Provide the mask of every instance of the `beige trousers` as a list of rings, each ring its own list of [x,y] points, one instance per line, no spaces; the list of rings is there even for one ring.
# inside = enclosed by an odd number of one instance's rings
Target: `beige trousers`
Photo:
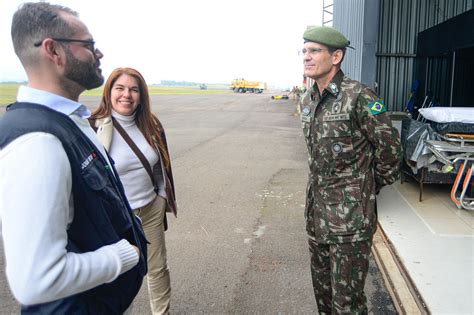
[[[165,237],[163,221],[166,204],[166,200],[158,195],[152,202],[140,208],[134,209],[135,213],[139,216],[142,221],[142,225],[147,239],[150,244],[147,245],[148,257],[147,261],[148,265],[148,272],[147,276],[148,288],[150,299],[151,309],[153,314],[168,314],[170,305],[170,295],[171,291],[169,270],[167,264],[167,259],[165,241]]]

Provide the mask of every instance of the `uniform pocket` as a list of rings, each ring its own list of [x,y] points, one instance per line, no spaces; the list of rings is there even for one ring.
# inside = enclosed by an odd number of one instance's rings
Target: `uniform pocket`
[[[328,181],[324,188],[320,188],[319,191],[322,200],[324,204],[331,205],[343,203],[348,202],[356,202],[362,200],[361,183],[359,179],[350,178],[344,177],[333,179],[328,180]]]
[[[337,234],[338,233],[345,234],[363,229],[367,222],[363,208],[361,183],[359,179],[349,178],[338,178],[327,184],[324,188],[320,188],[319,191],[320,200],[324,207],[323,215],[330,231]]]
[[[353,138],[352,125],[350,121],[343,120],[345,121],[322,121],[320,127],[318,128],[320,136],[318,145],[312,147],[312,155],[317,165],[316,169],[313,170],[324,176],[332,177],[342,173],[352,173],[354,166],[357,162],[357,157],[354,151]]]
[[[322,139],[325,152],[336,159],[341,158],[347,158],[351,156],[353,152],[351,121],[326,121],[322,123]]]

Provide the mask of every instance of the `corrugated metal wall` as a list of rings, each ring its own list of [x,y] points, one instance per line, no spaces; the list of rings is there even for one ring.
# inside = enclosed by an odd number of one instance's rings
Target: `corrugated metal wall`
[[[414,73],[414,63],[416,51],[417,33],[438,24],[468,10],[473,8],[473,0],[379,0],[378,32],[376,57],[376,74],[377,92],[384,100],[390,110],[404,110],[409,95]],[[363,42],[364,38],[358,38],[357,32],[363,34],[359,21],[370,17],[364,15],[364,4],[370,0],[336,0],[334,4],[334,13],[333,26],[347,34],[351,41]],[[354,59],[350,58],[344,61],[346,69],[350,72],[353,78],[360,78],[363,70],[360,64],[360,55],[355,54]]]
[[[361,81],[362,71],[362,57],[363,37],[364,7],[364,0],[340,1],[334,0],[334,7],[333,26],[345,35],[350,41],[352,47],[357,48],[354,50],[348,49],[342,65],[342,69],[346,75],[356,80]],[[361,18],[352,18],[348,19],[344,17],[350,17],[350,16],[357,17]],[[370,84],[367,81],[363,83]]]
[[[416,51],[417,34],[421,31],[436,25],[472,8],[472,0],[418,0],[414,1],[408,0],[381,0],[379,22],[379,32],[377,50],[377,70],[376,79],[379,84],[378,92],[388,104],[392,105],[392,110],[404,110],[414,78],[414,66]]]

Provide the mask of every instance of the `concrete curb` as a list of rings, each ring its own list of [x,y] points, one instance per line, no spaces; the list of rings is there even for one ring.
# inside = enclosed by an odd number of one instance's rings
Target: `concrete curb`
[[[396,309],[399,314],[430,314],[430,312],[409,275],[384,232],[379,224],[373,239],[372,253],[382,275],[388,291],[391,296]]]

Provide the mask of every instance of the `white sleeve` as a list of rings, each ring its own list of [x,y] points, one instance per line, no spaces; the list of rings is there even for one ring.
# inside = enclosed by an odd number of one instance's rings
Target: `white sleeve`
[[[42,133],[30,133],[16,139],[0,152],[0,213],[6,262],[6,274],[13,294],[21,304],[28,305],[48,302],[73,295],[111,281],[137,264],[138,256],[135,250],[126,240],[104,247],[92,252],[78,254],[66,251],[67,239],[67,228],[73,216],[71,204],[71,192],[72,182],[70,165],[66,154],[59,140],[50,134]]]

